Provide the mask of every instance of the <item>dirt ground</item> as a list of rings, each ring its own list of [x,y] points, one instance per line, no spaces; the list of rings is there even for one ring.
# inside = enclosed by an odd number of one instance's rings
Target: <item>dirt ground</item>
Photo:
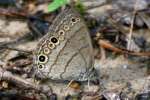
[[[78,89],[73,88],[67,83],[60,83],[49,81],[45,82],[37,80],[33,77],[29,76],[31,74],[33,64],[32,60],[33,56],[32,51],[34,51],[38,43],[39,39],[26,40],[22,42],[13,42],[17,39],[27,34],[29,34],[34,37],[34,32],[29,27],[29,20],[25,18],[16,17],[9,16],[9,14],[0,13],[0,44],[7,43],[11,43],[8,48],[0,47],[3,50],[0,50],[0,64],[1,68],[5,71],[11,72],[14,77],[18,76],[21,78],[16,78],[21,82],[25,82],[25,84],[31,83],[35,84],[31,86],[41,85],[41,83],[48,86],[53,90],[51,91],[57,95],[57,99],[52,95],[51,99],[47,99],[47,97],[42,93],[37,92],[35,88],[33,90],[23,89],[19,87],[17,81],[11,82],[11,78],[5,78],[0,83],[0,96],[6,92],[11,94],[10,90],[17,91],[16,94],[23,94],[25,99],[20,99],[22,100],[81,100],[102,100],[103,96],[104,96],[106,100],[133,100],[139,94],[143,93],[147,93],[150,89],[150,53],[147,53],[147,57],[142,55],[138,56],[132,55],[132,53],[126,53],[124,50],[128,49],[123,44],[128,42],[124,34],[128,34],[132,33],[132,36],[139,42],[133,42],[132,46],[131,51],[140,52],[150,52],[150,13],[144,12],[145,8],[149,10],[150,5],[150,1],[137,2],[137,11],[145,13],[149,16],[142,20],[137,18],[134,29],[131,32],[131,27],[130,27],[132,19],[133,7],[134,3],[133,0],[127,0],[127,3],[122,0],[115,2],[111,2],[107,3],[106,0],[92,0],[94,1],[86,0],[81,0],[81,2],[86,9],[84,9],[85,14],[82,15],[84,20],[86,20],[89,31],[93,44],[94,53],[92,54],[95,56],[94,61],[95,61],[94,66],[98,74],[101,83],[100,85],[87,82],[88,83],[80,83],[83,85],[75,84]],[[113,17],[124,27],[118,31],[113,25],[112,25],[105,22],[109,15],[110,10],[114,9],[118,9],[121,5],[124,8],[128,8],[127,11],[123,10],[123,12],[115,10]],[[34,5],[34,0],[33,2],[25,3],[25,8],[27,5],[27,12],[30,12],[32,15],[40,9],[45,13],[47,13],[47,3],[41,3]],[[99,43],[99,39],[105,40],[117,47],[123,48],[118,53],[118,49],[111,48],[107,46],[102,47]],[[52,14],[48,15],[52,17],[48,18],[47,17],[47,14],[45,19],[48,19],[52,22],[52,18],[58,15]],[[9,98],[6,94],[6,97],[0,97],[0,99],[5,100],[14,100]],[[121,15],[125,20],[125,22],[118,21]],[[128,33],[122,33],[124,28]],[[141,40],[137,40],[142,37],[146,43]],[[9,9],[12,8],[8,6],[3,9]],[[71,99],[63,99],[68,97],[69,95]],[[121,93],[123,97],[118,97]],[[129,4],[130,3],[129,7],[124,4]],[[57,12],[63,11],[63,6],[62,9]],[[116,42],[112,41],[114,37]],[[138,43],[142,45],[143,46],[139,46]],[[76,98],[80,96],[83,98]],[[147,44],[143,47],[144,43]],[[139,100],[143,100],[145,99],[136,99]],[[2,7],[1,6],[0,11],[1,12]],[[102,35],[102,38],[98,37]],[[42,36],[38,37],[42,39]],[[149,98],[145,100],[150,100],[149,96]],[[121,38],[123,40],[118,40]],[[30,52],[29,54],[25,52]],[[119,37],[119,39],[116,38]],[[24,79],[24,81],[21,80]]]

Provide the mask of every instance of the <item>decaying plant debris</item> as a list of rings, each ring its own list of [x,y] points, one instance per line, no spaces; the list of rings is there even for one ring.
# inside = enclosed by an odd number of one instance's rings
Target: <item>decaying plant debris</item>
[[[61,83],[50,81],[42,81],[38,79],[34,76],[33,61],[33,52],[38,42],[38,40],[48,32],[48,28],[51,24],[53,20],[65,7],[63,7],[54,12],[50,13],[47,12],[47,5],[53,0],[0,0],[0,80],[0,100],[150,100],[150,0],[80,0],[81,2],[77,0],[73,0],[68,4],[72,6],[80,12],[86,22],[89,29],[93,44],[94,50],[95,62],[94,66],[98,73],[100,80],[100,85],[96,82],[92,84],[93,83],[81,83],[72,81],[69,83]]]

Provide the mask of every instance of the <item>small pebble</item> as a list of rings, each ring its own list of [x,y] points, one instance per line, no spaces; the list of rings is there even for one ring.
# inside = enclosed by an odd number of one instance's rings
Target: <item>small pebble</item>
[[[8,88],[8,83],[4,81],[2,83],[2,87],[4,88]]]
[[[123,64],[123,68],[126,69],[128,68],[128,65],[125,64],[124,66]]]
[[[50,95],[50,99],[48,100],[57,100],[57,95],[53,93],[53,94]]]

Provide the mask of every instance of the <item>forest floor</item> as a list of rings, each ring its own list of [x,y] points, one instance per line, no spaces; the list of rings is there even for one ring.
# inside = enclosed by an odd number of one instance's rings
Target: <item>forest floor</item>
[[[33,52],[37,45],[40,38],[45,35],[54,18],[62,11],[63,11],[65,7],[62,7],[58,10],[48,14],[47,7],[51,0],[22,0],[22,2],[15,2],[14,1],[15,5],[10,3],[9,0],[6,2],[0,1],[0,69],[0,79],[2,79],[0,82],[0,100],[59,100],[150,100],[150,4],[149,0],[90,0],[79,0],[82,2],[75,0],[68,5],[74,5],[74,8],[78,10],[85,21],[89,31],[92,41],[94,51],[93,55],[95,60],[94,67],[98,74],[100,81],[100,85],[94,84],[88,82],[83,84],[79,82],[71,83],[60,83],[49,81],[45,82],[45,81],[36,80],[34,76],[32,76],[33,56]],[[48,92],[49,98],[44,92],[49,88]],[[40,91],[41,88],[36,87],[40,85],[43,89]],[[4,72],[8,72],[5,75]],[[42,21],[38,19],[39,17]]]

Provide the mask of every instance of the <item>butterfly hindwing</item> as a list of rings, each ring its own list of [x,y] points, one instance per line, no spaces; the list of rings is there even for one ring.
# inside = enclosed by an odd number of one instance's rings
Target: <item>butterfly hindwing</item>
[[[87,80],[88,74],[89,70],[93,67],[93,63],[92,48],[90,36],[89,37],[88,30],[84,22],[78,13],[72,9],[66,9],[57,16],[53,23],[50,27],[49,31],[41,40],[36,51],[37,51],[36,57],[35,58],[35,62],[38,68],[39,73],[42,77],[49,78],[53,80],[74,80],[83,81]]]

